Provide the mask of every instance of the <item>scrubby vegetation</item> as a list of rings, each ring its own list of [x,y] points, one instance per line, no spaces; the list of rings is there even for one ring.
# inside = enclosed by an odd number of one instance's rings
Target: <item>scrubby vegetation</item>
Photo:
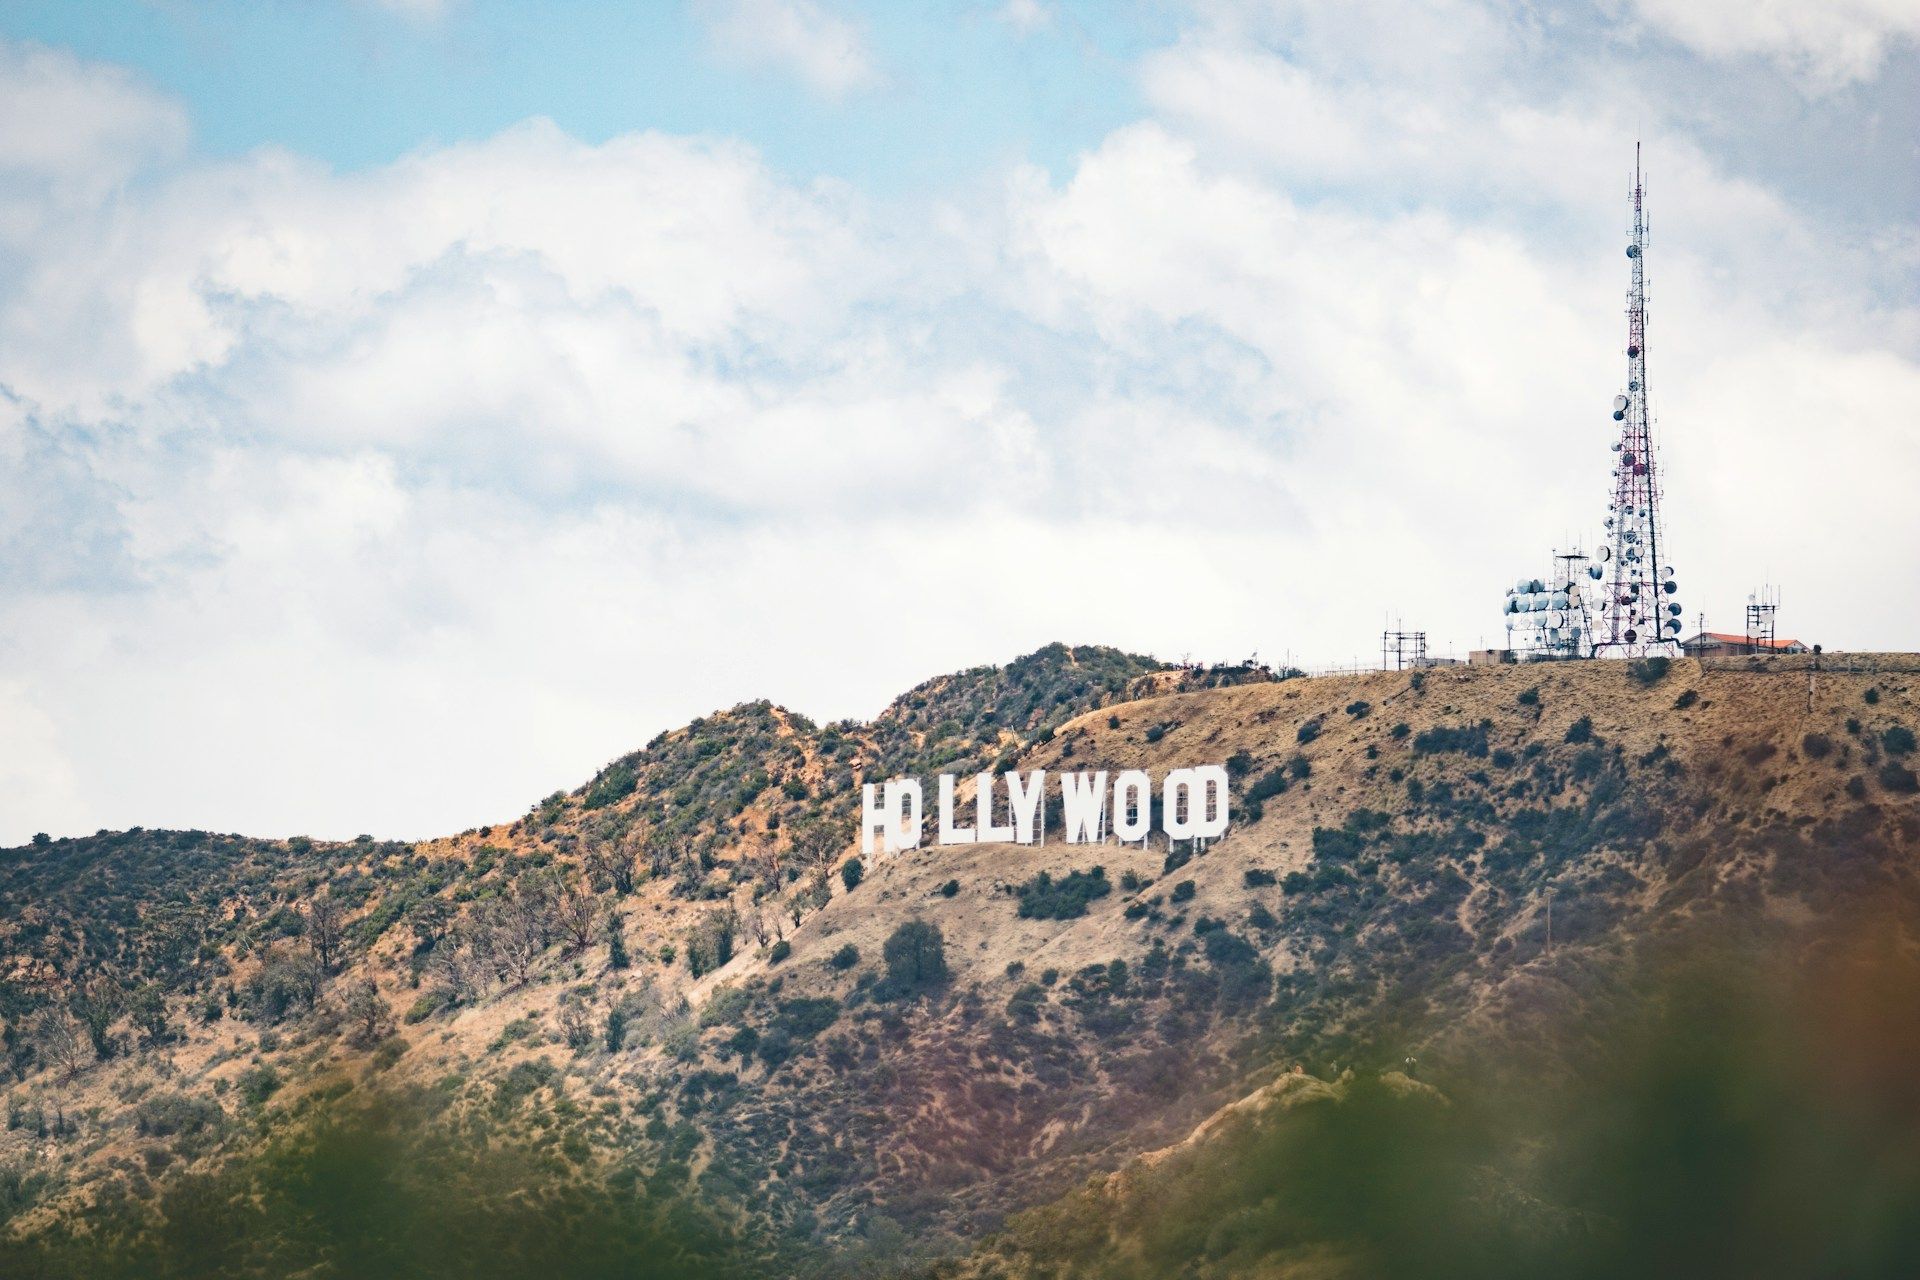
[[[1209,1113],[1296,1064],[1331,1088],[1350,1067],[1362,1083],[1415,1059],[1428,1079],[1501,1047],[1535,1079],[1563,1079],[1573,1051],[1538,1034],[1543,1009],[1613,1010],[1628,963],[1690,920],[1722,919],[1789,952],[1807,920],[1915,910],[1911,697],[1889,680],[1870,709],[1845,676],[1822,677],[1819,713],[1774,718],[1786,699],[1744,672],[1687,703],[1608,664],[1569,669],[1362,677],[1206,694],[1219,672],[1156,672],[1088,650],[1057,650],[1039,661],[930,681],[870,723],[821,726],[765,703],[733,708],[666,735],[508,825],[415,844],[139,832],[46,842],[0,855],[0,1008],[9,1126],[0,1140],[0,1211],[42,1225],[86,1202],[149,1232],[178,1180],[244,1164],[340,1102],[422,1090],[445,1138],[522,1150],[569,1186],[623,1187],[660,1214],[710,1211],[749,1244],[738,1274],[914,1274],[1029,1205],[1102,1175],[1134,1150],[1178,1140]],[[857,782],[883,768],[1133,768],[1150,729],[1226,760],[1236,807],[1226,841],[1101,850],[1104,866],[1040,868],[1056,847],[1022,853],[1017,873],[952,850],[855,858]],[[1206,1267],[1242,1260],[1236,1210],[1207,1219]],[[1141,691],[1189,691],[1154,705],[1122,705]],[[1638,723],[1609,699],[1641,699]]]
[[[1103,867],[1096,866],[1087,871],[1073,870],[1057,881],[1046,871],[1039,872],[1034,878],[1012,890],[1018,897],[1018,915],[1024,918],[1063,920],[1085,915],[1089,903],[1110,894],[1112,889]]]

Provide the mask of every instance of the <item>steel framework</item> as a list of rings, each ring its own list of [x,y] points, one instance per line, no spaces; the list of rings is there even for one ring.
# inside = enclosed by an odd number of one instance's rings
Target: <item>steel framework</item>
[[[1628,657],[1677,654],[1682,614],[1672,567],[1664,563],[1659,508],[1660,490],[1648,392],[1645,257],[1647,229],[1638,143],[1632,191],[1632,240],[1626,251],[1631,263],[1631,283],[1628,295],[1628,379],[1625,393],[1614,398],[1613,417],[1620,425],[1606,527],[1608,541],[1599,548],[1590,574],[1600,583],[1599,618],[1594,647],[1595,656]]]
[[[1411,631],[1389,630],[1383,632],[1381,669],[1386,670],[1396,670],[1414,668],[1424,668],[1430,665],[1427,650],[1427,637],[1425,631]]]

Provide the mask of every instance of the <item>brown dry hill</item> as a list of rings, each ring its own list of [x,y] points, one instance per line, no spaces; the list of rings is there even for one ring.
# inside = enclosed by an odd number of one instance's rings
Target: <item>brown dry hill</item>
[[[425,843],[266,841],[192,833],[120,832],[0,854],[9,1120],[0,1166],[14,1169],[16,1229],[37,1229],[85,1204],[136,1204],[181,1171],[226,1159],[317,1098],[370,1087],[431,1086],[448,1115],[528,1134],[588,1180],[616,1175],[724,1204],[778,1270],[892,1265],[962,1249],[1008,1215],[1179,1138],[1222,1106],[1302,1066],[1323,1078],[1416,1056],[1437,1070],[1510,1042],[1544,1070],[1566,1051],[1528,1034],[1542,1012],[1607,1005],[1610,971],[1649,943],[1722,918],[1781,948],[1852,912],[1915,916],[1914,662],[1894,657],[1815,674],[1787,658],[1728,668],[1582,663],[1284,679],[1246,669],[1178,673],[1110,650],[1052,647],[1017,663],[946,677],[908,693],[872,723],[820,726],[770,704],[747,704],[663,736],[516,822]],[[932,848],[866,862],[857,888],[845,881],[861,779],[982,768],[1165,769],[1224,761],[1236,780],[1233,830],[1209,849],[1065,845]]]

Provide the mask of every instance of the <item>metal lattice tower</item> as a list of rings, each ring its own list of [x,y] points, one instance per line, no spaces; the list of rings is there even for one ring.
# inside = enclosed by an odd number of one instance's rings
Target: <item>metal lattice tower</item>
[[[1606,544],[1600,547],[1589,574],[1601,582],[1595,655],[1612,657],[1677,656],[1681,614],[1672,567],[1665,563],[1659,516],[1659,487],[1647,380],[1645,255],[1647,231],[1638,143],[1632,191],[1632,239],[1626,251],[1631,263],[1631,285],[1628,296],[1628,378],[1626,392],[1615,397],[1612,417],[1621,424],[1615,451],[1612,494],[1608,506]]]
[[[1750,595],[1746,608],[1746,650],[1749,654],[1761,652],[1772,652],[1776,646],[1776,617],[1779,604],[1778,594],[1770,587],[1763,587],[1761,591]]]

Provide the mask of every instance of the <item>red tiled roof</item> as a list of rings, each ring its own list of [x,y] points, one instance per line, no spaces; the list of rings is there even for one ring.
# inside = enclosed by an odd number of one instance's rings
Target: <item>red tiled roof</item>
[[[1792,649],[1806,649],[1805,645],[1794,639],[1768,641],[1757,639],[1750,640],[1745,634],[1703,632],[1682,642],[1684,647],[1710,643],[1732,646],[1746,647],[1750,644],[1755,648]]]

